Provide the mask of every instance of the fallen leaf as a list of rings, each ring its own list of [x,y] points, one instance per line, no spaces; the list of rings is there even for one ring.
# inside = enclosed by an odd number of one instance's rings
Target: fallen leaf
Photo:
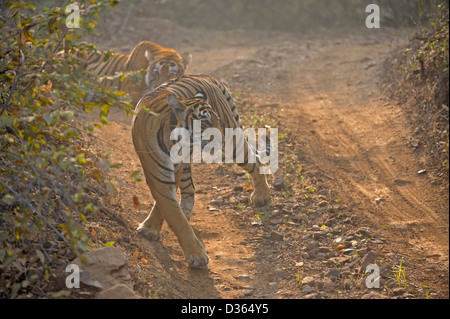
[[[141,258],[140,261],[145,265],[147,265],[148,264],[148,260],[144,258]]]
[[[138,259],[139,255],[139,254],[138,250],[135,250],[134,254],[133,252],[133,259],[136,260]]]
[[[133,196],[132,200],[133,198],[134,208],[137,209],[138,209],[140,204],[138,199],[137,196],[133,195]]]
[[[252,185],[248,185],[250,186],[245,187],[245,191],[250,191],[254,190],[254,189]]]

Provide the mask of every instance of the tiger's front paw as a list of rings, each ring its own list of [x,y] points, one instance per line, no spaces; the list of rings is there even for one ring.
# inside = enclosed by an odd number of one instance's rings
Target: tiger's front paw
[[[146,239],[152,241],[158,241],[162,238],[161,237],[160,233],[154,230],[152,230],[141,225],[137,229],[138,235],[141,236]]]
[[[203,249],[203,252],[200,252],[196,254],[188,256],[186,256],[186,260],[190,266],[195,267],[199,267],[207,265],[209,261],[209,258],[205,251]]]
[[[209,261],[209,258],[205,250],[204,246],[201,242],[200,240],[196,239],[194,244],[192,248],[186,249],[184,252],[186,260],[190,266],[195,267],[199,267],[207,265]]]

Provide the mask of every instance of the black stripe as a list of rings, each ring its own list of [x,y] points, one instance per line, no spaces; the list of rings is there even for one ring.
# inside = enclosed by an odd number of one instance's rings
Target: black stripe
[[[190,173],[191,171],[191,167],[190,166],[186,166],[184,167],[183,168],[183,173]]]
[[[156,180],[161,183],[168,185],[175,185],[175,182],[168,181],[164,181],[157,177],[153,175],[151,171],[149,171],[145,173],[148,173]]]
[[[104,64],[102,68],[97,72],[95,72],[99,75],[104,75],[103,71],[106,67],[110,68],[108,67],[114,62],[115,58],[115,56],[111,57],[110,57],[108,61],[104,62]],[[107,74],[106,72],[105,74]]]
[[[180,87],[185,91],[186,91],[188,92],[183,95],[186,98],[193,94],[194,94],[187,86],[181,83],[175,83],[177,84],[172,86],[173,88],[177,87],[176,88]]]
[[[157,141],[159,146],[164,153],[169,155],[169,151],[168,151],[164,142],[164,133],[163,129],[165,125],[164,126],[164,122],[159,129],[157,133]]]
[[[121,56],[115,56],[111,58],[113,60],[111,64],[105,72],[106,75],[111,75],[115,73],[117,69],[117,65],[121,62],[122,58]]]
[[[87,63],[89,64],[87,65],[92,65],[98,62],[98,61],[101,57],[101,54],[97,54],[93,53],[88,59]],[[96,56],[96,57],[93,61],[89,61],[89,59],[91,59],[95,54]]]
[[[175,203],[179,206],[179,204],[176,198],[170,197],[166,195],[168,194],[165,194],[161,193],[158,189],[155,189],[151,191],[154,192],[155,192],[159,194],[163,197]]]
[[[191,178],[190,174],[188,177],[183,179],[183,178],[179,180],[184,183],[185,182],[190,180]]]
[[[185,190],[192,185],[193,186],[192,180],[190,181],[192,182],[187,185],[181,188],[180,189],[181,192]]]
[[[176,87],[172,86],[171,86],[168,88],[172,91],[176,91],[174,92],[179,96],[184,96],[183,91],[180,89]]]
[[[156,160],[154,158],[151,153],[152,152],[147,152],[147,155],[161,168],[169,172],[174,173],[174,170],[166,167],[164,166]]]

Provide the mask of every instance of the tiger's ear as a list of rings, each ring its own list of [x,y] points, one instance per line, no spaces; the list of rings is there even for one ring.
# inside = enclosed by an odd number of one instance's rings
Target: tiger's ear
[[[149,50],[146,50],[144,56],[145,54],[145,58],[150,62],[151,62],[155,59],[154,58],[152,54]]]
[[[171,93],[171,94],[168,95],[167,99],[169,106],[171,106],[172,109],[177,118],[177,120],[181,120],[185,118],[187,110],[186,109],[175,95]]]
[[[194,97],[202,100],[205,102],[207,101],[207,98],[205,93],[201,91],[197,93],[196,94]]]
[[[192,55],[189,53],[187,53],[183,55],[182,62],[186,68],[192,61]]]

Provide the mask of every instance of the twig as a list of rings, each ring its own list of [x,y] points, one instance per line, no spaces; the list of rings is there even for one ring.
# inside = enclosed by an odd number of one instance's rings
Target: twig
[[[3,105],[0,111],[0,116],[3,114],[9,104],[13,94],[17,86],[18,80],[21,76],[23,70],[24,62],[24,56],[22,50],[19,50],[20,54],[20,68],[18,73],[14,78],[13,84],[8,97],[4,104]]]
[[[50,228],[66,243],[68,244],[68,240],[59,232],[53,224],[52,224],[38,212],[36,208],[32,205],[22,196],[13,189],[7,184],[0,181],[0,183],[12,193],[21,201],[25,204],[40,218],[46,223],[47,223]]]
[[[46,60],[37,73],[41,73],[47,65],[50,60],[56,52],[61,44],[67,33],[67,28],[63,33],[57,44],[52,53],[47,60]],[[21,94],[27,90],[31,85],[37,77],[35,74],[30,81],[26,86],[21,92]]]

